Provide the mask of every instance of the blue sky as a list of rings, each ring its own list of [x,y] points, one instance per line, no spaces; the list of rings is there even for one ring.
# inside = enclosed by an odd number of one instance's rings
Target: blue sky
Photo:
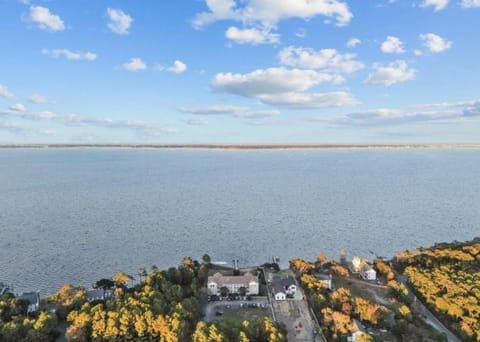
[[[393,143],[480,142],[480,74],[479,62],[480,0],[371,0],[367,1],[315,0],[204,0],[118,1],[0,0],[0,143],[335,143]]]

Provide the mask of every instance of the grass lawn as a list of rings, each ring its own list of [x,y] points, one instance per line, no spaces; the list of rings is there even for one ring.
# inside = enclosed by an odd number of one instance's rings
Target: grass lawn
[[[241,323],[245,320],[256,320],[265,317],[269,317],[269,313],[268,309],[264,308],[242,308],[238,309],[225,309],[223,319],[224,321],[228,321],[234,323]]]

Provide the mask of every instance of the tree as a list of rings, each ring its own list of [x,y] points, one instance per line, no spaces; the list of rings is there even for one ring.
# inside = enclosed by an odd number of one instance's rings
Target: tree
[[[211,259],[209,255],[208,254],[204,254],[202,257],[202,261],[206,264],[210,264],[211,263]]]
[[[223,286],[220,288],[220,292],[222,297],[226,297],[229,293],[229,289],[225,286]]]
[[[108,290],[112,289],[115,285],[114,281],[110,280],[112,279],[103,278],[96,282],[95,286],[96,288],[100,288],[104,290]]]
[[[243,297],[246,295],[247,289],[243,286],[241,286],[238,290],[238,294]]]
[[[317,259],[317,260],[321,265],[327,261],[327,259],[326,255],[322,252],[318,254]]]

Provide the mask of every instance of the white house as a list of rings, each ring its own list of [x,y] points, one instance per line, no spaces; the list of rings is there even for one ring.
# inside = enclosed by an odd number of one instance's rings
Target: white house
[[[325,287],[331,290],[333,289],[332,284],[332,277],[331,275],[321,274],[316,274],[315,276],[318,280],[322,282]]]
[[[92,289],[94,290],[88,290],[86,293],[86,297],[89,302],[98,301],[103,301],[112,298],[113,294],[114,293],[110,290],[96,289]]]
[[[34,313],[40,310],[40,296],[38,292],[30,292],[28,293],[24,293],[18,298],[21,300],[27,303],[28,304],[27,309],[27,314]]]
[[[371,266],[365,265],[367,266],[363,267],[360,273],[361,277],[365,280],[376,280],[376,272]]]
[[[259,295],[259,285],[258,276],[254,275],[248,272],[243,275],[235,276],[224,276],[220,273],[216,273],[212,276],[208,277],[207,286],[209,295],[220,295],[222,287],[226,287],[228,289],[228,293],[239,293],[240,288],[245,288],[246,294],[249,295]]]
[[[289,277],[280,279],[277,279],[273,280],[273,293],[275,300],[286,300],[286,298],[290,297],[294,297],[295,294],[297,290],[297,286],[294,278],[290,276]]]
[[[274,285],[273,289],[274,299],[277,301],[281,301],[286,300],[287,297],[285,289],[279,284],[275,285]]]

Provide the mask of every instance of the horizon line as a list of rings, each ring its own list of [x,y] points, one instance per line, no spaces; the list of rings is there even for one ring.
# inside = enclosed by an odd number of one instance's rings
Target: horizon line
[[[262,150],[285,149],[379,149],[408,149],[406,148],[416,149],[480,149],[480,143],[400,143],[396,144],[392,143],[353,143],[297,144],[139,144],[132,143],[126,144],[110,144],[106,143],[90,144],[80,144],[56,143],[52,144],[46,143],[35,143],[33,144],[0,144],[0,149],[15,148],[29,148],[33,149],[38,148],[95,148],[154,149],[215,149]]]

